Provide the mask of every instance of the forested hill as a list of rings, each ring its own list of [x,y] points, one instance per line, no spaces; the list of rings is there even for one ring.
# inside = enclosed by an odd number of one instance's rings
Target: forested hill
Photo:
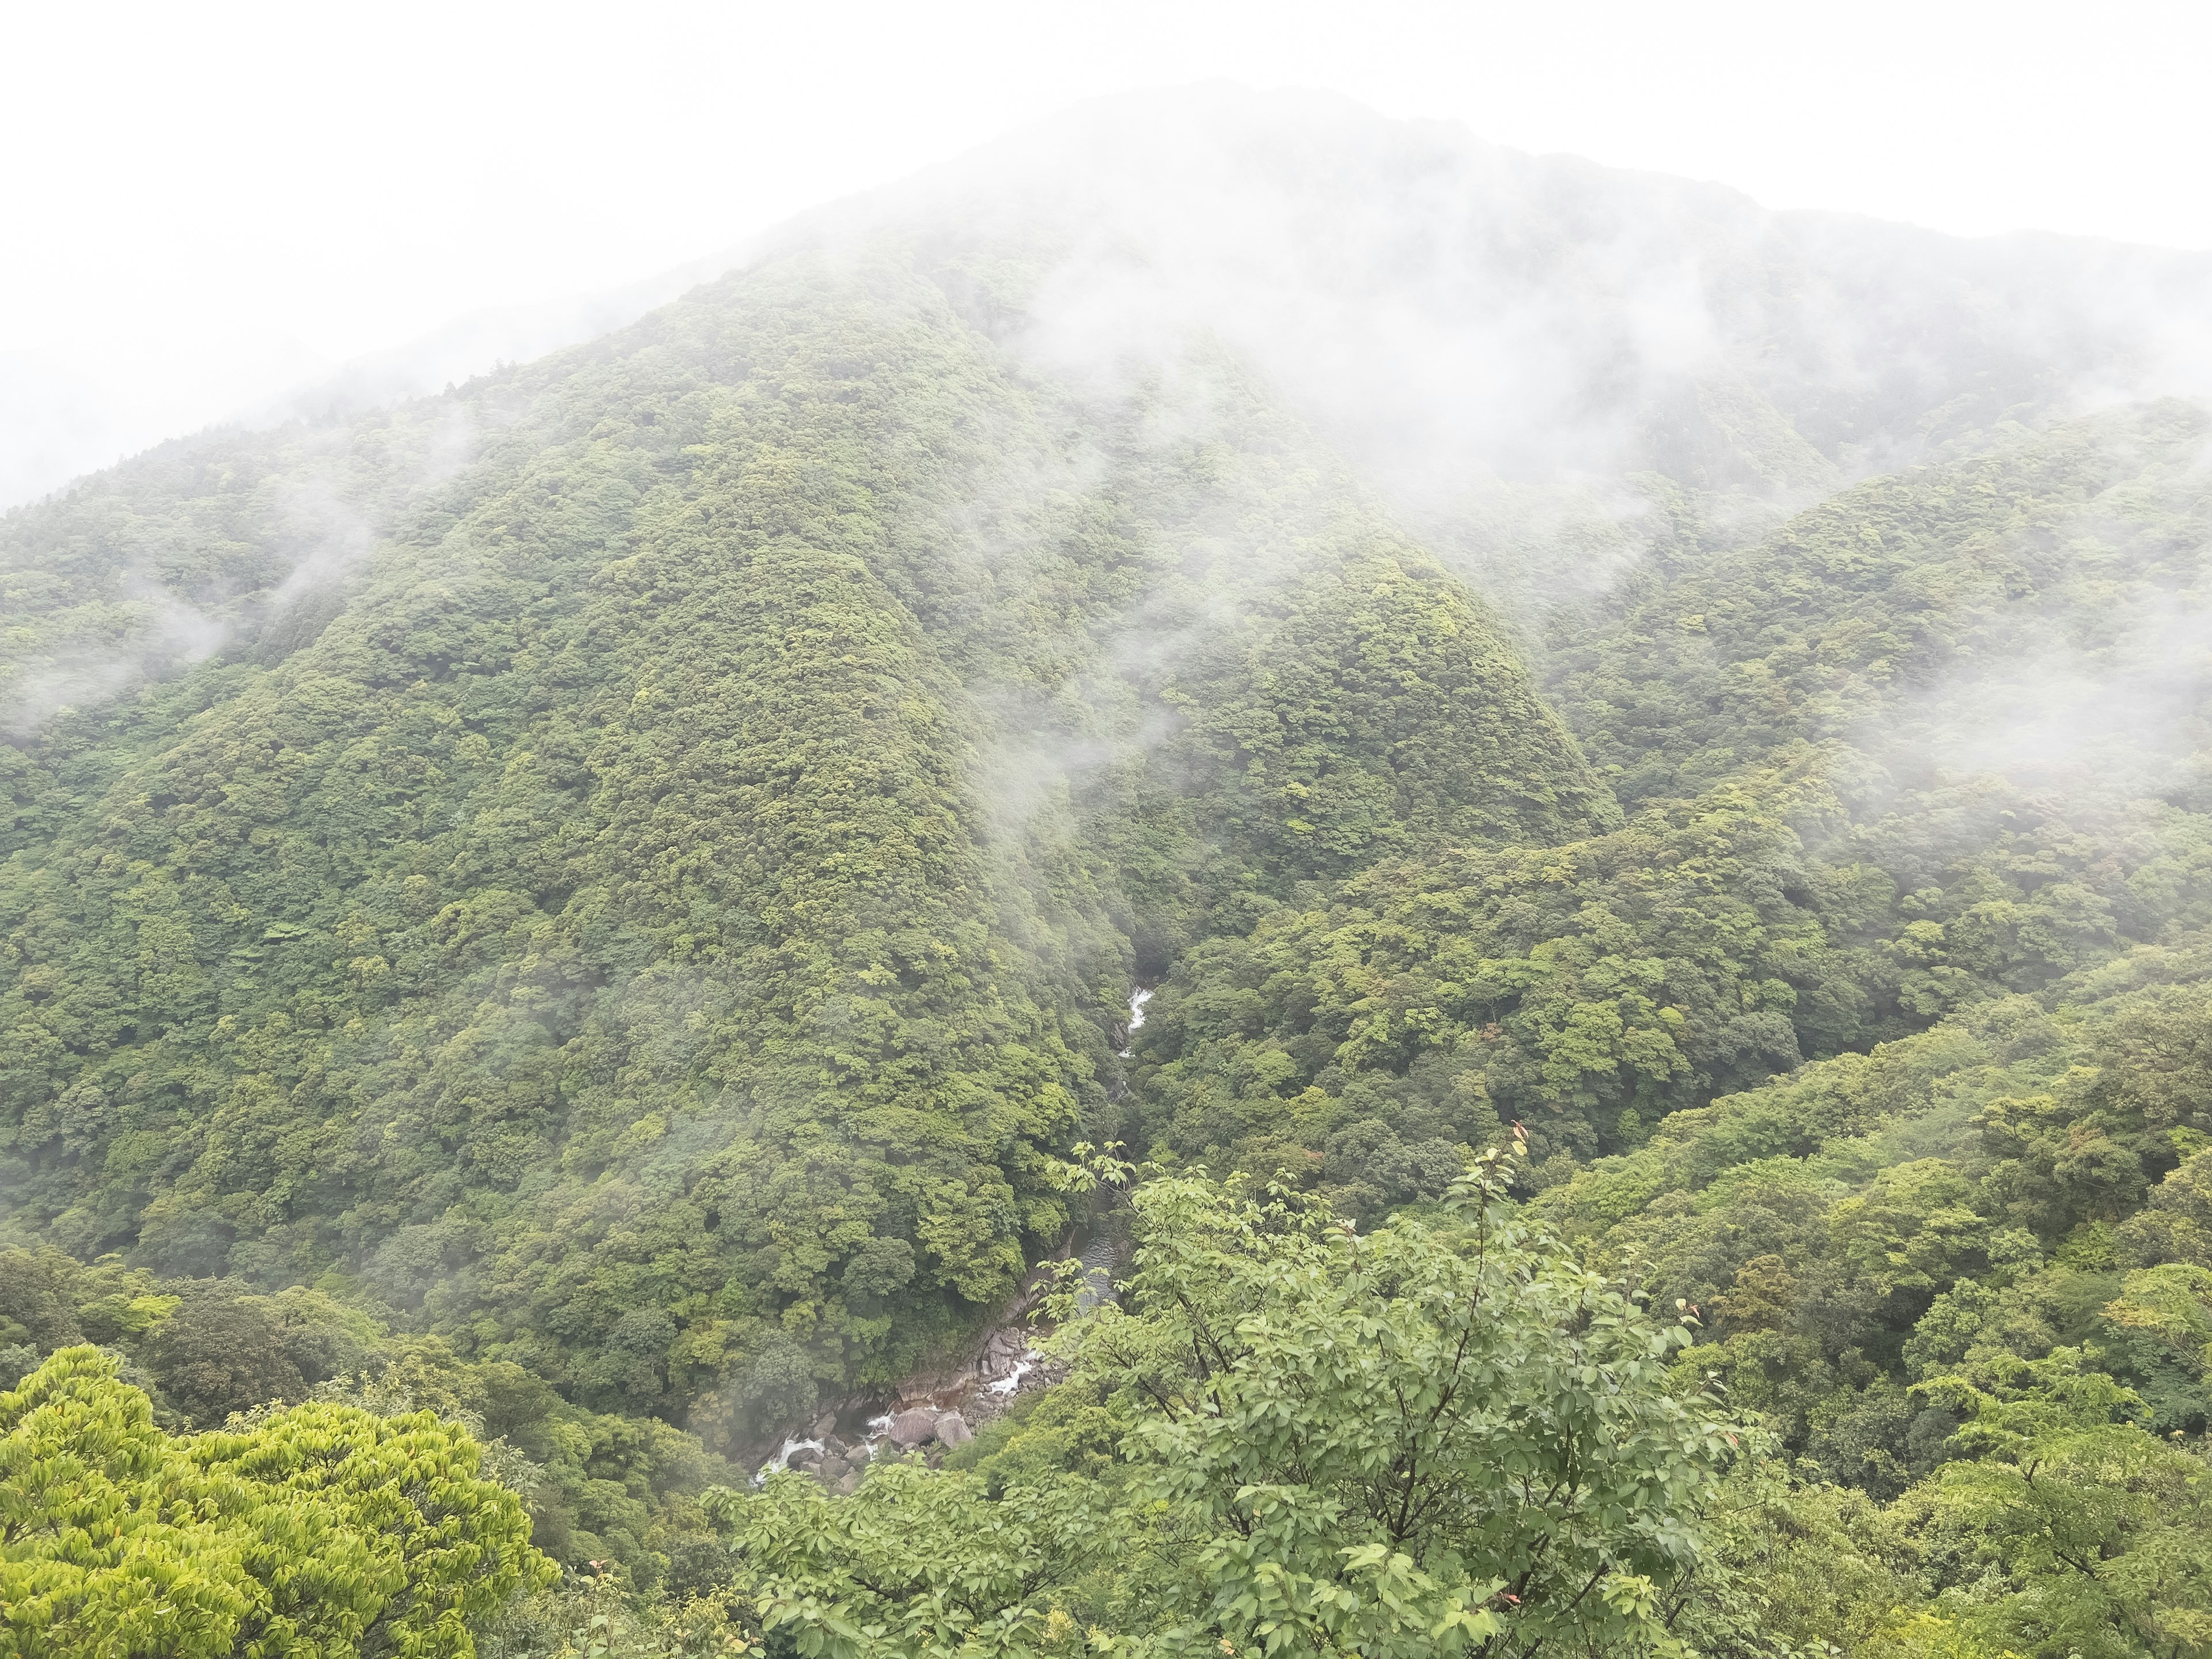
[[[556,1378],[583,1401],[759,1431],[793,1409],[810,1360],[860,1380],[899,1376],[961,1310],[994,1308],[1072,1220],[1039,1176],[1043,1155],[1111,1128],[1109,1041],[1136,973],[1158,974],[1185,943],[1391,849],[1446,841],[1553,842],[1601,826],[1615,813],[1474,596],[1385,522],[1341,469],[1220,364],[1190,366],[1215,414],[1194,434],[1159,434],[1145,397],[1100,423],[1010,373],[908,260],[890,252],[854,270],[804,258],[732,279],[608,343],[351,435],[336,455],[295,436],[224,441],[97,481],[9,526],[23,561],[64,549],[51,628],[95,628],[103,559],[203,559],[204,591],[245,590],[239,644],[139,696],[55,716],[17,747],[7,917],[21,971],[9,1008],[15,1224],[87,1258],[122,1248],[164,1273],[283,1283],[326,1279]],[[355,570],[257,595],[270,526],[328,476],[388,493],[422,426],[471,420],[490,431],[482,458],[404,501]]]
[[[2083,1364],[2185,1438],[2205,1432],[2203,1176],[2212,815],[2202,723],[2212,419],[2181,361],[2198,263],[2051,242],[1997,248],[1759,210],[1726,192],[1522,157],[1339,110],[1196,95],[1127,106],[793,228],[772,253],[602,340],[358,420],[182,439],[1,520],[0,1359],[104,1344],[176,1428],[314,1391],[448,1408],[525,1451],[538,1542],[567,1562],[616,1559],[635,1587],[710,1588],[735,1532],[693,1500],[721,1462],[962,1350],[1102,1201],[1064,1162],[1078,1143],[1120,1143],[1187,1182],[1243,1171],[1369,1231],[1462,1212],[1473,1154],[1524,1145],[1498,1196],[1641,1291],[1724,1309],[1675,1366],[1680,1396],[1711,1370],[1873,1561],[1973,1447],[1950,1437],[2023,1377],[1989,1364]],[[1097,1419],[988,1445],[988,1500],[1112,1461]],[[1942,1560],[1885,1556],[1867,1631],[1990,1559],[1965,1542]],[[1822,1640],[1843,1626],[1772,1538],[1767,1595]],[[1111,1407],[1117,1372],[1081,1367],[1051,1413]]]

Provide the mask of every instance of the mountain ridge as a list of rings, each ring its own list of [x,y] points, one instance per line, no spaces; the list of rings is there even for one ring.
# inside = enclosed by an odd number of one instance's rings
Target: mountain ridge
[[[528,1438],[540,1530],[566,1559],[702,1587],[734,1559],[696,1494],[781,1440],[962,1350],[1108,1202],[1076,1148],[1117,1144],[1163,1172],[1160,1203],[1236,1207],[1273,1182],[1287,1237],[1457,1237],[1471,1179],[1638,1294],[1718,1310],[1660,1338],[1677,1403],[1724,1376],[1804,1510],[1887,1563],[1913,1509],[2002,1467],[1951,1438],[2013,1377],[2079,1363],[2185,1439],[2212,1421],[2186,1283],[2212,1100],[2200,1078],[2212,816],[2204,781],[2212,414],[2188,398],[2113,399],[2110,363],[2187,330],[2191,311],[2131,312],[2095,250],[2038,258],[1781,217],[1674,187],[1513,159],[1341,110],[1286,145],[1297,100],[1184,100],[1104,161],[1112,112],[1071,141],[828,219],[610,336],[387,411],[173,445],[0,521],[9,809],[0,853],[0,1352],[28,1359],[88,1336],[143,1364],[157,1407],[190,1425],[368,1372]],[[1090,1382],[1010,1413],[966,1457],[978,1504],[1120,1466]],[[1895,1581],[1968,1582],[1933,1555]],[[226,1372],[209,1346],[283,1357]]]

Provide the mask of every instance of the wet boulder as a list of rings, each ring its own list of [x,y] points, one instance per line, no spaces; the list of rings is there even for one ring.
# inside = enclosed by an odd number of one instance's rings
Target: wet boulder
[[[890,1425],[886,1437],[902,1449],[910,1450],[936,1438],[938,1432],[938,1414],[926,1409],[914,1408],[896,1413]]]

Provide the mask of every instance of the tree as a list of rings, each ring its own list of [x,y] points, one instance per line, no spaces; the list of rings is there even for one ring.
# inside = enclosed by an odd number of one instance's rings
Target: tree
[[[155,1426],[147,1395],[118,1381],[114,1359],[88,1346],[61,1350],[0,1402],[0,1651],[14,1658],[213,1659],[234,1653],[337,1659],[383,1653],[417,1659],[469,1659],[475,1650],[468,1626],[521,1589],[550,1581],[552,1567],[529,1543],[529,1522],[515,1494],[479,1476],[479,1449],[467,1434],[428,1413],[386,1419],[349,1407],[316,1403],[268,1413],[239,1429],[173,1439]]]
[[[1200,1173],[1154,1176],[1127,1194],[1139,1248],[1122,1297],[1071,1320],[1053,1340],[1074,1389],[1095,1391],[1119,1415],[1123,1462],[1107,1474],[1024,1480],[994,1498],[981,1477],[902,1466],[875,1470],[849,1501],[795,1478],[773,1478],[762,1495],[716,1497],[767,1624],[808,1654],[1044,1653],[1088,1638],[1131,1653],[1526,1654],[1556,1642],[1634,1650],[1664,1639],[1662,1602],[1705,1559],[1699,1523],[1735,1439],[1708,1397],[1675,1398],[1666,1385],[1670,1358],[1689,1340],[1507,1212],[1499,1201],[1502,1159],[1492,1155],[1458,1185],[1435,1220],[1401,1218],[1363,1236],[1318,1204],[1276,1188],[1262,1198]]]
[[[2063,1348],[2037,1362],[2002,1357],[1978,1376],[1954,1375],[1919,1385],[1966,1419],[1953,1445],[1964,1456],[1948,1463],[1899,1503],[1899,1513],[1947,1588],[1934,1612],[1995,1653],[2008,1650],[2032,1659],[2197,1659],[2212,1651],[2212,1473],[2202,1449],[2158,1439],[2139,1425],[2140,1400],[2094,1365],[2094,1355]]]
[[[269,1314],[267,1300],[239,1293],[238,1287],[218,1283],[194,1285],[179,1309],[184,1317],[171,1316],[154,1328],[146,1345],[149,1361],[163,1393],[198,1427],[219,1425],[229,1414],[274,1402],[299,1400],[307,1390],[303,1374],[286,1350],[280,1328]]]

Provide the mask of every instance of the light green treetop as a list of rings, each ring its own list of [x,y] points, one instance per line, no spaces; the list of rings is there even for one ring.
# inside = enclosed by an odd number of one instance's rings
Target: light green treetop
[[[173,1438],[155,1426],[147,1395],[118,1379],[115,1360],[94,1347],[59,1351],[0,1402],[0,1650],[10,1659],[214,1659],[215,1656],[343,1659],[373,1652],[421,1659],[468,1659],[475,1651],[467,1622],[498,1607],[518,1588],[549,1579],[552,1568],[529,1543],[529,1522],[515,1494],[478,1475],[480,1449],[465,1432],[426,1412],[388,1419],[346,1406],[314,1403],[266,1413],[233,1430]]]

